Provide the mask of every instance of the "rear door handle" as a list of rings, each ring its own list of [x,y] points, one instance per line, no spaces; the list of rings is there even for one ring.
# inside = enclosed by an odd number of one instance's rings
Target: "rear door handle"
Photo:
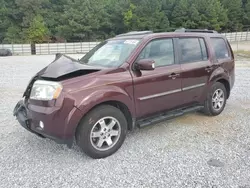
[[[177,79],[175,78],[181,75],[178,73],[173,73],[169,75],[170,78],[175,79]]]
[[[211,66],[209,66],[204,69],[208,72],[212,71],[213,67]]]

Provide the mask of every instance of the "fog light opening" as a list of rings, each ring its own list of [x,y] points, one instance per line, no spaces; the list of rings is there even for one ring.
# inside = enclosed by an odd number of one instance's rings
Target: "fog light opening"
[[[39,123],[39,127],[42,129],[44,129],[44,124],[41,120]]]

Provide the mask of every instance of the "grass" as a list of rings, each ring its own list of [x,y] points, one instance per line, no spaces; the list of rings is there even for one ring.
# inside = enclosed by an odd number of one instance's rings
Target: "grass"
[[[240,50],[235,50],[234,53],[235,55],[240,56],[249,57],[250,59],[250,51]]]

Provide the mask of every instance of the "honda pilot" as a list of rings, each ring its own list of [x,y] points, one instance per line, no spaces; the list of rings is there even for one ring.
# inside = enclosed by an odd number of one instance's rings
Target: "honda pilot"
[[[23,99],[18,102],[13,112],[21,126],[40,137],[52,139],[58,143],[67,144],[70,148],[74,141],[89,156],[93,158],[104,158],[113,154],[122,146],[128,130],[132,130],[136,127],[143,127],[173,118],[190,112],[199,111],[211,116],[218,116],[224,109],[235,81],[235,68],[234,55],[229,43],[223,35],[211,30],[197,30],[181,29],[174,32],[156,33],[149,31],[137,31],[121,34],[100,43],[81,58],[77,60],[62,54],[57,54],[54,61],[37,73],[30,81],[23,95]]]

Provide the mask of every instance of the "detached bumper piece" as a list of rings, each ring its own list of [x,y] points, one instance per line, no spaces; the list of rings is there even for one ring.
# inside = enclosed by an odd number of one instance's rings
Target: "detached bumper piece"
[[[23,100],[20,100],[16,105],[13,111],[13,116],[16,116],[16,118],[22,127],[29,131],[29,132],[33,133],[42,138],[48,138],[55,141],[56,143],[61,144],[65,144],[69,147],[72,147],[72,140],[65,140],[59,139],[55,137],[54,137],[42,132],[42,130],[34,130],[31,128],[32,123],[32,119],[30,119],[28,115],[28,111],[27,108],[26,108]]]
[[[43,137],[43,138],[45,137],[35,132],[30,128],[31,124],[31,119],[28,118],[27,114],[27,110],[24,104],[23,100],[22,100],[18,102],[15,107],[13,112],[13,116],[16,116],[16,118],[22,127],[23,127],[27,130],[33,133],[38,135],[39,137]]]

